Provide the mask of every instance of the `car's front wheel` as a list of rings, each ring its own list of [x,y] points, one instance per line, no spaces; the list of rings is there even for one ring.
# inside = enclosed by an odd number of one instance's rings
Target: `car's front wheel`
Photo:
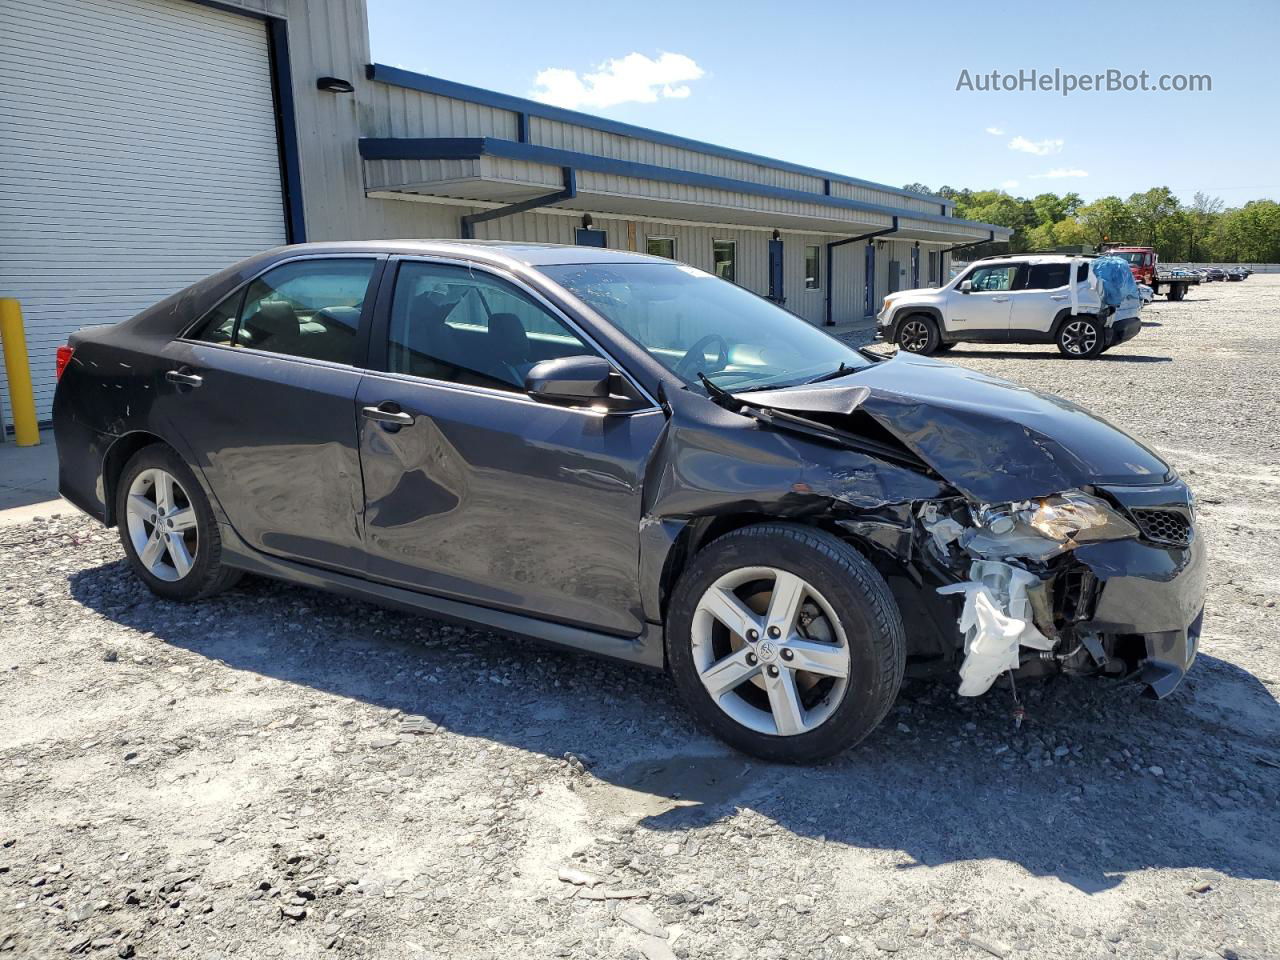
[[[121,540],[129,564],[137,576],[156,594],[167,599],[183,601],[202,599],[228,588],[240,577],[239,571],[222,565],[222,549],[217,524],[208,500],[190,468],[169,447],[159,444],[143,447],[126,464],[117,483],[116,516]]]
[[[1061,325],[1057,338],[1057,346],[1061,353],[1069,358],[1080,359],[1094,358],[1102,352],[1105,346],[1102,326],[1095,317],[1084,315],[1070,317]]]
[[[895,341],[900,350],[925,355],[929,355],[938,351],[941,343],[941,336],[937,326],[932,318],[921,314],[907,316],[899,325]]]
[[[823,760],[859,742],[881,722],[900,688],[905,664],[905,634],[898,608],[884,579],[854,547],[825,532],[793,524],[773,523],[743,528],[715,540],[696,555],[672,594],[665,639],[669,666],[682,699],[705,727],[737,749],[770,761],[805,763]]]

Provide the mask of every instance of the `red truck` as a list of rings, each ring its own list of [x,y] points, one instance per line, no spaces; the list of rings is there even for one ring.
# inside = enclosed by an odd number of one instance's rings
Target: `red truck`
[[[1188,287],[1200,283],[1199,275],[1181,271],[1161,273],[1158,268],[1158,255],[1153,247],[1113,243],[1105,243],[1101,245],[1101,253],[1122,257],[1128,261],[1132,273],[1136,282],[1149,285],[1157,296],[1163,291],[1170,301],[1182,300]]]

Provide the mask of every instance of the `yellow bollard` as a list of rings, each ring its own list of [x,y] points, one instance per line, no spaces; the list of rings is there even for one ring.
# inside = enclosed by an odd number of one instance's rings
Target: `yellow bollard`
[[[28,356],[20,304],[15,298],[0,298],[0,343],[3,349],[10,405],[14,423],[16,439],[19,446],[31,446],[40,444]]]

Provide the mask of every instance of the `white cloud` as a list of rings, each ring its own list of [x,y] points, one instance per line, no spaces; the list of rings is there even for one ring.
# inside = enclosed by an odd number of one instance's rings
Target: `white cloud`
[[[1009,149],[1041,156],[1058,153],[1062,151],[1064,144],[1064,139],[1047,139],[1039,141],[1031,141],[1021,136],[1015,136],[1008,144]]]
[[[1004,180],[1000,185],[1001,189],[1006,190],[1011,190],[1017,188],[1019,184],[1019,181],[1015,179]]]
[[[661,98],[682,99],[689,97],[692,91],[687,84],[704,76],[705,72],[691,57],[680,54],[662,52],[655,60],[636,51],[621,58],[611,59],[599,65],[594,72],[579,73],[567,68],[550,68],[540,71],[534,79],[535,87],[529,96],[541,102],[571,109],[592,108],[601,109],[628,102],[652,103]]]
[[[1087,171],[1076,168],[1055,168],[1043,173],[1030,175],[1032,179],[1084,178],[1089,175]]]
[[[991,126],[985,128],[985,132],[991,135],[998,136],[1003,136],[1005,132],[1004,130],[998,127]]]

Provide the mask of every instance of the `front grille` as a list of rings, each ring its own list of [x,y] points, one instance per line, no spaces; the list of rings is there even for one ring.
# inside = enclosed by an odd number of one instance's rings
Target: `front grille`
[[[1131,511],[1144,537],[1149,540],[1160,543],[1181,546],[1189,545],[1192,535],[1191,521],[1182,513],[1174,510],[1153,508],[1138,508]]]

